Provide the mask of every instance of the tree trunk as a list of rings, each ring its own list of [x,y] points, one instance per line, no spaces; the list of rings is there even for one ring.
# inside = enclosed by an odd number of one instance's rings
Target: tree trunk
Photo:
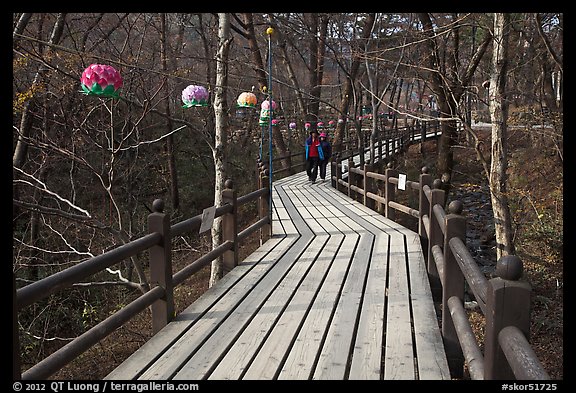
[[[165,13],[160,13],[161,27],[160,31],[161,37],[160,41],[161,49],[161,57],[162,69],[164,72],[164,86],[166,91],[165,108],[167,118],[166,123],[168,133],[173,129],[173,124],[171,119],[170,100],[168,97],[171,97],[170,88],[168,78],[167,44],[166,39],[166,17]],[[174,149],[174,139],[171,133],[166,139],[166,147],[170,180],[170,184],[172,203],[173,210],[179,210],[179,204],[178,175],[177,173]]]
[[[229,51],[232,40],[230,33],[230,14],[226,13],[218,13],[219,27],[218,32],[219,42],[219,46],[216,58],[216,82],[214,90],[215,134],[215,141],[213,149],[213,155],[215,170],[214,205],[218,207],[222,206],[222,192],[227,174],[227,166],[226,152],[228,128],[226,89],[228,82],[228,63]],[[212,262],[209,286],[212,287],[223,275],[222,258],[218,258]],[[212,243],[214,249],[222,243],[222,237],[221,218],[215,218],[212,230]]]
[[[309,68],[310,72],[309,76],[310,90],[310,97],[308,104],[305,120],[312,123],[312,129],[316,129],[316,124],[320,119],[320,108],[321,88],[323,77],[324,62],[326,45],[325,43],[329,18],[323,17],[316,13],[312,13],[308,20],[311,31],[314,33],[309,42],[310,61]]]
[[[507,113],[508,105],[506,99],[506,76],[508,60],[508,44],[510,24],[510,14],[502,13],[494,13],[494,45],[490,83],[490,113],[492,125],[492,143],[490,176],[489,180],[497,246],[497,259],[505,255],[514,254],[513,238],[511,217],[507,195],[507,180],[506,176],[507,166]]]

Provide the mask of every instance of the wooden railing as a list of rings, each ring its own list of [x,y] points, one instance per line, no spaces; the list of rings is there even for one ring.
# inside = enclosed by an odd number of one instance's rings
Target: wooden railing
[[[249,235],[260,229],[261,242],[271,235],[271,219],[269,206],[268,171],[263,169],[259,175],[259,189],[238,198],[231,181],[227,180],[222,194],[224,205],[216,208],[214,218],[222,217],[222,243],[176,273],[172,273],[171,252],[171,239],[186,233],[198,232],[202,223],[202,214],[171,225],[169,216],[163,212],[165,204],[159,198],[153,202],[153,211],[148,217],[148,234],[121,246],[16,290],[16,281],[13,273],[13,376],[15,380],[21,379],[26,380],[46,379],[142,311],[150,307],[152,316],[152,329],[155,334],[174,317],[174,288],[217,258],[222,257],[224,274],[238,265],[238,252],[240,243]],[[24,372],[21,371],[18,323],[18,312],[52,294],[73,285],[88,277],[124,260],[144,251],[149,251],[150,273],[150,280],[155,286],[110,316]],[[239,232],[237,216],[238,207],[254,201],[258,201],[258,220]]]
[[[405,180],[406,192],[418,192],[418,209],[395,202],[400,180],[399,173],[389,165],[384,174],[369,171],[371,166],[354,167],[350,159],[348,180],[341,179],[341,164],[336,159],[332,164],[332,186],[363,202],[365,206],[375,209],[377,203],[387,218],[395,219],[395,212],[399,211],[418,220],[418,231],[424,248],[431,288],[441,304],[441,329],[450,370],[454,377],[463,377],[465,361],[471,380],[514,379],[546,380],[550,379],[528,341],[530,326],[530,302],[531,286],[521,279],[523,271],[522,261],[515,255],[501,257],[496,264],[495,277],[488,280],[481,271],[466,245],[466,218],[462,215],[463,205],[460,201],[452,201],[448,206],[448,213],[444,208],[446,197],[439,179],[433,180],[424,167],[418,181]],[[483,353],[477,341],[464,306],[465,282],[472,292],[485,318]]]

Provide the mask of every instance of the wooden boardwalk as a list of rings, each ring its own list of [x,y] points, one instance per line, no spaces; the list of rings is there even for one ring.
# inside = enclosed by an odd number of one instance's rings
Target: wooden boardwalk
[[[354,201],[331,187],[329,181],[310,184],[304,172],[273,182],[273,236],[105,378],[112,379],[198,380],[203,379],[355,379],[450,379],[449,372],[430,290],[422,251],[418,235]]]

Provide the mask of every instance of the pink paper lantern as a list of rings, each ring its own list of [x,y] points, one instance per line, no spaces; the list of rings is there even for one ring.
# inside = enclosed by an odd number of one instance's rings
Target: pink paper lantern
[[[308,130],[309,130],[311,125],[308,121],[306,124],[305,122],[305,129]]]
[[[239,95],[239,96],[237,100],[237,106],[240,107],[255,108],[257,103],[257,99],[255,95],[253,93],[249,92],[244,92]]]
[[[123,81],[121,75],[116,69],[108,65],[92,64],[83,71],[81,78],[81,86],[84,93],[88,95],[92,95],[115,98],[119,98],[119,89],[123,86]]]
[[[184,104],[182,108],[199,107],[203,107],[208,106],[208,100],[209,94],[206,88],[202,86],[188,85],[182,92],[182,100]]]
[[[261,109],[269,110],[270,108],[270,102],[267,98],[267,100],[263,101],[261,105]],[[275,110],[276,110],[277,106],[276,102],[274,101],[272,101],[272,109]]]
[[[271,116],[270,113],[270,104],[269,100],[266,100],[262,102],[261,107],[260,118],[263,120],[269,120]],[[277,105],[275,101],[272,101],[272,109],[275,110]]]

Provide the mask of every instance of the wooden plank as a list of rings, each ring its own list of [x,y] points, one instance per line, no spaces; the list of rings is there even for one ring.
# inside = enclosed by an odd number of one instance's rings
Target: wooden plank
[[[382,352],[382,335],[384,311],[387,253],[387,235],[375,226],[367,222],[361,217],[350,213],[349,206],[357,202],[353,201],[349,198],[342,198],[338,194],[325,195],[325,197],[337,211],[333,210],[334,214],[342,214],[347,219],[347,225],[361,233],[377,233],[378,241],[372,255],[368,254],[366,258],[371,257],[370,264],[375,260],[375,265],[370,267],[365,293],[362,294],[362,310],[360,314],[358,328],[352,351],[351,365],[348,378],[355,379],[379,379]],[[325,377],[334,378],[335,374],[323,373]],[[355,278],[358,282],[362,283],[364,279]],[[320,375],[317,367],[316,374]],[[318,367],[322,367],[321,362]]]
[[[386,332],[384,366],[384,379],[415,379],[412,331],[406,265],[406,252],[403,233],[395,228],[391,228],[390,235],[390,256],[388,273],[389,277],[387,317],[386,318]],[[343,211],[352,217],[363,218],[372,223],[377,223],[371,210],[354,201],[342,207]],[[357,209],[363,210],[365,214],[359,217]]]
[[[278,379],[310,379],[315,366],[316,359],[321,346],[339,297],[340,290],[353,257],[353,252],[360,236],[347,234],[334,260],[330,270],[308,313],[306,319],[302,325],[278,376]]]
[[[325,342],[322,348],[314,374],[313,379],[344,379],[348,360],[352,346],[360,304],[362,299],[364,282],[374,241],[374,234],[364,232],[360,234],[360,239],[352,261],[351,267],[344,283],[338,305],[333,317]]]
[[[379,222],[405,235],[408,247],[408,254],[410,278],[410,295],[412,311],[414,319],[413,323],[415,332],[419,379],[445,379],[450,378],[438,323],[435,312],[423,255],[418,234],[380,215],[359,203],[346,206],[368,220],[373,221],[377,226]]]
[[[314,194],[300,189],[294,189],[286,195],[298,199],[298,206],[301,206],[300,212],[314,233],[330,233],[330,238],[319,258],[314,264],[292,300],[258,353],[243,379],[274,379],[278,373],[284,357],[278,355],[287,352],[294,340],[294,336],[305,322],[305,318],[311,308],[311,304],[319,290],[319,285],[323,283],[331,270],[331,265],[344,237],[324,214],[323,210],[318,208],[318,200],[314,198]],[[296,205],[296,200],[292,200]]]
[[[406,253],[404,243],[404,237],[399,235],[391,235],[390,242],[389,281],[385,348],[384,371],[384,379],[388,380],[397,379],[407,380],[415,378],[411,317],[410,312],[406,265]]]
[[[331,235],[325,247],[313,263],[311,268],[307,275],[295,292],[288,305],[279,318],[242,379],[274,379],[278,373],[294,338],[308,313],[320,285],[329,270],[333,258],[344,237],[343,235]],[[322,239],[321,235],[316,239]]]
[[[322,201],[316,193],[310,193],[309,197],[313,206],[322,206],[318,211],[324,218],[322,225],[329,233],[345,235],[344,240],[336,255],[323,283],[302,325],[278,376],[278,379],[310,379],[315,366],[316,358],[321,347],[332,316],[338,300],[343,282],[352,261],[353,254],[359,239],[359,235],[348,227],[328,209],[324,208]]]
[[[294,298],[288,305],[286,310],[278,318],[275,322],[268,311],[265,315],[257,314],[224,356],[222,360],[214,369],[209,378],[214,379],[239,379],[249,364],[259,364],[262,354],[270,345],[266,346],[267,343],[275,342],[274,336],[278,330],[278,326],[287,326],[288,330],[292,329],[300,323],[297,318],[298,313],[290,312]],[[322,218],[314,215],[304,206],[308,206],[306,194],[288,187],[282,187],[294,206],[298,209],[302,219],[308,222],[312,231],[316,233],[327,233],[319,222]],[[310,291],[305,289],[307,283],[313,277],[313,282],[317,283],[322,280],[315,276],[319,267],[326,264],[316,261],[313,265],[311,270],[305,277],[302,285],[295,295],[299,302],[298,311],[304,307],[299,303],[305,300],[302,296]],[[252,376],[248,370],[247,378],[272,378],[275,372],[268,368],[251,367],[251,370],[257,369],[261,373]],[[274,359],[281,360],[276,349],[272,355],[266,357],[264,365],[270,367]],[[322,253],[331,255],[331,245],[327,244]],[[282,335],[282,342],[289,342],[286,337],[290,337],[284,329]],[[291,296],[281,293],[279,299],[285,300]],[[282,289],[287,286],[286,279],[281,283]],[[286,315],[292,316],[289,324],[285,319]],[[313,206],[308,207],[316,214],[318,210]],[[266,340],[264,348],[260,348],[262,340]],[[321,238],[317,238],[313,242],[318,243]],[[270,305],[264,305],[264,309],[269,309]],[[274,294],[267,302],[274,300]],[[301,258],[299,263],[306,260]],[[337,240],[330,238],[331,242]],[[272,333],[268,332],[272,328]],[[256,350],[260,350],[257,355]]]
[[[388,253],[388,244],[389,236],[383,232],[376,235],[375,245],[370,263],[369,273],[365,291],[356,339],[352,356],[352,360],[348,379],[372,379],[379,380],[381,375],[385,301],[385,289],[387,273]]]
[[[406,238],[408,250],[408,265],[410,277],[410,295],[413,314],[414,331],[416,343],[416,352],[418,367],[418,379],[425,380],[439,379],[443,380],[451,378],[438,322],[434,308],[426,267],[421,247],[419,236],[415,234]]]
[[[266,336],[267,331],[284,308],[294,289],[317,257],[329,236],[325,235],[318,237],[310,243],[303,253],[299,254],[297,259],[298,263],[290,263],[290,269],[277,280],[262,280],[239,306],[237,310],[228,317],[179,371],[173,378],[179,380],[183,379],[194,380],[202,379],[217,365],[216,361],[228,351],[229,344],[240,339],[240,347],[248,351],[250,347],[257,350],[259,344]],[[232,362],[226,362],[224,369],[232,366]],[[242,357],[242,353],[235,352],[236,356]]]

